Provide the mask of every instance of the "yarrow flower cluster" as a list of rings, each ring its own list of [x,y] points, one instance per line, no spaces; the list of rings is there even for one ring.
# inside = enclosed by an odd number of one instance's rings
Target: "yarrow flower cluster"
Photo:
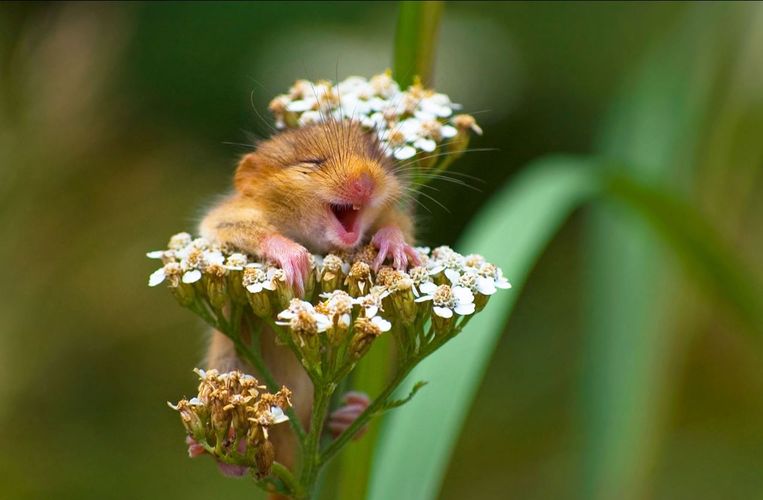
[[[236,371],[221,374],[216,370],[196,370],[200,380],[197,396],[169,405],[179,413],[186,430],[190,456],[211,453],[227,475],[242,475],[251,470],[264,485],[289,492],[290,472],[275,461],[276,453],[267,433],[272,426],[288,421],[296,433],[302,427],[297,419],[288,419],[291,393],[285,386],[278,389],[258,350],[258,344],[244,339],[258,338],[262,328],[271,328],[280,343],[292,349],[317,390],[330,395],[381,335],[391,335],[398,346],[399,384],[409,369],[459,333],[473,315],[481,310],[497,290],[511,287],[499,269],[478,255],[462,255],[446,246],[415,249],[420,264],[404,270],[385,265],[374,268],[378,253],[370,244],[354,252],[312,256],[304,296],[296,298],[281,268],[231,248],[182,232],[171,237],[166,249],[149,252],[148,258],[160,260],[162,265],[149,276],[149,287],[166,284],[178,301],[235,342],[237,351],[269,385],[262,385],[252,376]],[[407,400],[391,401],[388,396],[373,403],[364,418],[405,403],[422,384],[417,384]],[[350,439],[343,433],[337,441]]]
[[[296,81],[286,94],[279,95],[270,102],[269,109],[274,115],[277,128],[296,128],[331,120],[355,120],[368,130],[376,133],[386,154],[398,160],[408,160],[417,155],[421,158],[433,156],[438,147],[445,148],[452,152],[465,149],[470,131],[482,135],[482,130],[471,115],[454,113],[462,107],[452,102],[447,95],[425,87],[418,81],[405,90],[401,90],[388,71],[368,78],[352,76],[336,84],[325,80],[314,82],[303,80]]]
[[[376,256],[376,249],[367,245],[353,254],[329,254],[325,256],[313,256],[311,270],[306,287],[306,300],[293,297],[293,291],[287,287],[283,271],[271,264],[184,233],[179,233],[171,238],[167,249],[149,252],[147,257],[162,260],[163,265],[149,276],[149,287],[166,283],[183,305],[191,305],[221,311],[228,302],[248,303],[258,318],[275,318],[275,325],[287,327],[294,334],[292,339],[298,346],[319,345],[312,339],[330,330],[334,333],[345,331],[359,320],[366,330],[382,333],[391,330],[393,323],[424,322],[431,315],[444,319],[470,315],[484,307],[489,297],[498,290],[511,287],[501,270],[478,255],[461,255],[445,245],[431,250],[422,246],[416,249],[422,264],[402,271],[384,265],[374,272],[370,264]]]
[[[182,399],[175,404],[167,403],[171,408],[179,412],[183,424],[188,434],[189,453],[193,456],[208,452],[228,466],[240,468],[242,472],[250,467],[259,478],[269,475],[274,458],[274,451],[268,435],[269,427],[288,421],[284,410],[291,407],[291,391],[285,387],[272,394],[252,376],[236,371],[221,373],[216,370],[195,370],[200,379],[197,395],[189,399]]]

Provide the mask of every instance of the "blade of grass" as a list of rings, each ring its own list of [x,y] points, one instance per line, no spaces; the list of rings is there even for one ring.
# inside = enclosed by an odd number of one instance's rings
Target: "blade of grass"
[[[394,59],[394,68],[393,73],[396,80],[403,89],[413,83],[414,77],[419,76],[425,85],[431,86],[433,82],[433,63],[439,24],[442,11],[442,1],[401,1],[395,38]]]
[[[455,442],[495,345],[526,279],[538,257],[570,213],[599,188],[599,180],[581,160],[552,158],[538,162],[495,196],[475,219],[459,245],[464,251],[481,253],[502,268],[513,284],[513,289],[494,296],[485,310],[474,318],[460,335],[416,368],[401,388],[406,392],[418,379],[430,382],[405,408],[392,412],[384,424],[376,453],[369,499],[384,500],[391,498],[435,499]]]
[[[650,470],[657,459],[669,396],[680,367],[678,354],[686,348],[687,338],[679,334],[686,309],[696,300],[694,289],[686,286],[684,277],[672,264],[665,242],[681,250],[678,257],[698,271],[753,324],[757,322],[748,304],[750,291],[741,290],[724,252],[717,252],[715,242],[703,241],[702,217],[695,215],[683,222],[679,213],[688,214],[673,199],[614,177],[612,188],[632,208],[638,208],[638,215],[607,204],[591,211],[587,236],[588,278],[587,365],[583,391],[585,441],[583,498],[642,498],[649,494]],[[726,22],[734,9],[705,4],[692,6],[683,22],[658,45],[627,83],[605,126],[599,151],[621,162],[612,170],[657,187],[659,192],[683,192],[694,183],[696,161],[705,126],[712,123],[712,95],[719,83],[723,62],[731,57],[723,30],[735,24]],[[720,283],[712,277],[723,274]]]

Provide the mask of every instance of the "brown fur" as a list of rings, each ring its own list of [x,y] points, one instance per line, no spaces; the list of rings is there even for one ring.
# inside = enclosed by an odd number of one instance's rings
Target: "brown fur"
[[[263,243],[269,236],[278,235],[291,239],[311,252],[326,252],[338,247],[348,249],[331,232],[331,212],[326,208],[329,203],[354,203],[353,194],[347,187],[362,176],[373,185],[373,193],[363,206],[361,218],[362,235],[354,246],[366,243],[379,227],[396,226],[401,230],[407,242],[412,243],[413,225],[411,214],[401,203],[403,187],[375,137],[363,131],[359,126],[336,122],[329,123],[283,132],[259,144],[255,151],[245,155],[238,164],[234,180],[235,191],[207,214],[201,224],[201,235],[209,240],[229,244],[252,255],[267,257]],[[292,388],[294,409],[306,427],[310,416],[313,390],[310,381],[294,355],[287,348],[273,344],[273,332],[266,332],[262,337],[261,347],[264,358],[278,383]],[[232,342],[221,333],[213,331],[206,361],[207,367],[223,370],[239,369],[253,374],[253,369],[237,358]],[[287,425],[273,431],[273,438],[278,460],[290,467],[294,464],[295,439]]]

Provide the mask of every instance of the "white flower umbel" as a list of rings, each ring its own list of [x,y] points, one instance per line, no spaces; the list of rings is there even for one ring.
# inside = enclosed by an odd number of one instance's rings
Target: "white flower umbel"
[[[351,120],[359,122],[363,127],[377,133],[385,154],[401,161],[410,159],[420,153],[430,154],[457,136],[459,128],[481,133],[481,129],[470,115],[453,115],[461,106],[452,102],[448,95],[423,87],[418,81],[403,91],[392,78],[391,71],[367,79],[359,76],[352,76],[336,84],[326,81],[311,82],[306,80],[297,80],[287,93],[275,97],[268,107],[276,119],[276,128],[303,127],[329,120]],[[470,117],[468,123],[464,117]]]
[[[417,298],[415,302],[432,301],[432,310],[434,314],[442,318],[451,318],[455,314],[463,316],[472,314],[475,310],[474,299],[474,295],[469,289],[459,286],[440,285],[432,293]]]

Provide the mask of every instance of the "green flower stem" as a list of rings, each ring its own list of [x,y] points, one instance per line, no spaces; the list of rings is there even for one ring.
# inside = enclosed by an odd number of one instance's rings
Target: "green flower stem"
[[[390,397],[416,365],[458,334],[469,321],[473,315],[463,317],[463,318],[450,334],[435,339],[431,342],[422,346],[418,354],[408,359],[404,363],[397,371],[385,388],[353,423],[328,446],[320,456],[320,466],[325,465],[347,442],[377,414],[384,410]]]
[[[312,413],[310,427],[304,443],[301,469],[300,474],[299,481],[303,489],[304,498],[309,498],[312,496],[321,462],[320,449],[320,439],[331,398],[333,391],[331,386],[327,387],[321,384],[315,384]]]
[[[320,466],[324,465],[362,428],[366,425],[375,414],[382,410],[388,399],[412,369],[416,363],[408,363],[404,369],[398,371],[382,392],[374,400],[359,417],[354,420],[352,424],[329,445],[320,456]]]
[[[273,462],[271,469],[271,474],[279,478],[289,490],[290,494],[296,498],[298,498],[303,495],[300,485],[297,483],[296,479],[289,469],[283,465],[277,462]]]

